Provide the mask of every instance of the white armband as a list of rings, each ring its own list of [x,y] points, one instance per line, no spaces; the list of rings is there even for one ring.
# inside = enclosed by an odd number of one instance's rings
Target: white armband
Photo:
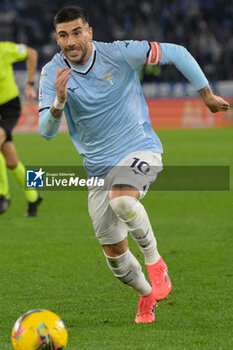
[[[63,110],[65,105],[66,101],[64,103],[60,103],[57,98],[57,95],[55,99],[53,106],[54,104],[54,108],[59,110]]]

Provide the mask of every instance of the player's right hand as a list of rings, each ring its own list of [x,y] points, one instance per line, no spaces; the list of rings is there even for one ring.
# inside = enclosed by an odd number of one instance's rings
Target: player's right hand
[[[64,67],[60,69],[58,67],[57,72],[57,74],[55,80],[55,85],[57,93],[57,98],[60,103],[64,103],[66,101],[67,93],[67,83],[73,70],[72,68],[70,69],[66,68],[68,67]]]

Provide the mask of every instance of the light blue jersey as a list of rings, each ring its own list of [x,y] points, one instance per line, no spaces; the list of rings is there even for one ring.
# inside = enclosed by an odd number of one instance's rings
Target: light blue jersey
[[[126,156],[132,152],[146,150],[159,153],[163,152],[161,143],[151,126],[148,109],[142,91],[137,72],[146,62],[150,64],[175,64],[190,81],[199,89],[207,85],[207,81],[193,57],[185,49],[175,45],[152,43],[145,41],[119,41],[111,43],[105,43],[92,41],[92,55],[86,65],[81,67],[75,66],[67,85],[67,99],[64,110],[71,138],[77,150],[84,157],[84,164],[89,176],[105,176],[110,169],[116,165]],[[60,125],[60,121],[54,120],[48,109],[53,105],[56,95],[56,91],[54,83],[58,68],[71,65],[61,52],[59,53],[44,67],[41,74],[39,106],[40,114],[39,128],[41,133],[47,140],[54,137]],[[176,54],[178,61],[173,61]],[[195,78],[198,70],[199,77]],[[187,57],[191,60],[187,64]],[[192,60],[194,61],[190,66]]]

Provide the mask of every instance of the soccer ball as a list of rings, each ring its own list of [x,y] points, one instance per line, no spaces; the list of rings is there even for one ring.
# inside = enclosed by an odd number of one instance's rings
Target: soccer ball
[[[50,311],[38,309],[29,311],[20,317],[16,322],[12,330],[12,345],[15,350],[63,350],[67,344],[67,340],[68,336],[67,331],[63,322],[58,315]]]

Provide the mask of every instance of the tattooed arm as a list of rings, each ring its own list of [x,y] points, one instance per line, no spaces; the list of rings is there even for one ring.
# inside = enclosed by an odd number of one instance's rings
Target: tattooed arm
[[[225,111],[229,110],[230,106],[229,103],[222,98],[213,94],[209,85],[207,85],[207,86],[199,90],[198,91],[198,92],[201,97],[203,101],[212,113],[215,113],[221,111]]]
[[[66,86],[69,79],[72,71],[74,69],[68,69],[67,67],[63,67],[62,69],[57,68],[57,75],[55,81],[55,85],[57,93],[57,96],[55,100],[54,105],[50,108],[50,112],[56,120],[60,120],[62,116],[63,111],[66,100],[67,94],[67,88]]]
[[[50,108],[50,112],[52,115],[56,120],[60,120],[62,116],[63,112],[63,109],[58,109],[53,106]]]
[[[226,111],[229,109],[229,104],[224,100],[220,97],[213,94],[208,84],[208,81],[200,67],[192,55],[182,46],[173,44],[161,43],[158,46],[158,42],[155,47],[158,47],[158,51],[155,52],[155,54],[161,51],[160,65],[169,64],[173,64],[190,82],[196,89],[199,93],[204,102],[211,112]]]

